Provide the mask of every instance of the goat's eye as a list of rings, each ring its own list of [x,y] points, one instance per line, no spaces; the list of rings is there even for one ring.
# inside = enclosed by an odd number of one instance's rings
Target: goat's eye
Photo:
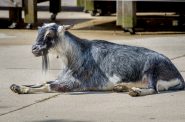
[[[51,37],[47,37],[45,41],[45,42],[47,45],[47,47],[51,47],[52,45],[52,41],[51,43],[52,39]]]
[[[51,40],[51,37],[50,36],[46,36],[47,41],[48,40]]]

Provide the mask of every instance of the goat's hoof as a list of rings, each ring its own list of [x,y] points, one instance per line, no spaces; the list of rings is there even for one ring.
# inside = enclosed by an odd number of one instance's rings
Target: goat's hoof
[[[133,97],[136,97],[141,95],[141,92],[139,88],[135,88],[135,87],[129,90],[129,95]]]
[[[23,94],[27,94],[29,92],[29,88],[28,88],[24,86],[19,86],[15,84],[12,84],[10,87],[10,88],[14,93]]]
[[[21,90],[20,86],[16,85],[17,84],[12,84],[10,87],[11,90],[16,93],[21,94]]]

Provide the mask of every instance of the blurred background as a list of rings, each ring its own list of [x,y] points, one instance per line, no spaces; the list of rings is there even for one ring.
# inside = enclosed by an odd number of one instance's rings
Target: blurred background
[[[180,32],[184,31],[185,19],[185,1],[183,0],[135,0],[136,1],[128,0],[130,1],[124,0],[0,0],[0,28],[8,28],[13,29],[17,28],[22,29],[34,29],[43,24],[43,23],[54,22],[61,24],[75,24],[74,29],[90,29],[118,30],[122,30],[126,32],[130,32],[130,34],[134,34],[138,31],[176,31]]]

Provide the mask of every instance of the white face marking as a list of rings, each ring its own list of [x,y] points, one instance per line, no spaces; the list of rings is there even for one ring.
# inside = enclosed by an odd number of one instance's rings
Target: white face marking
[[[162,91],[167,90],[171,87],[175,86],[181,83],[182,82],[178,79],[173,79],[175,80],[167,81],[159,80],[157,83],[157,91]]]

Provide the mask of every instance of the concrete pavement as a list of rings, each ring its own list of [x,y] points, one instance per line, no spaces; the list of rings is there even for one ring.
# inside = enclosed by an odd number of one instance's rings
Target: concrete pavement
[[[0,30],[0,83],[1,81],[0,90],[0,121],[3,122],[7,121],[12,122],[70,122],[124,122],[142,121],[167,122],[185,122],[185,91],[161,94],[135,98],[131,97],[125,93],[100,93],[96,92],[84,93],[68,93],[56,94],[58,93],[46,94],[16,95],[9,90],[9,86],[14,83],[19,84],[29,84],[55,79],[60,68],[59,62],[55,58],[51,56],[50,69],[48,74],[44,75],[41,70],[41,58],[35,58],[31,53],[31,44],[33,43],[37,33],[37,30]],[[87,31],[71,30],[71,32],[83,38],[92,39],[104,39],[118,43],[133,45],[142,46],[155,50],[164,54],[171,58],[178,58],[173,60],[173,61],[185,79],[185,57],[180,57],[185,54],[185,35],[182,34],[178,35],[138,35],[132,36],[121,34],[123,32],[107,31]]]
[[[9,86],[14,83],[17,84],[32,84],[49,80],[52,80],[56,78],[57,74],[61,68],[60,62],[54,56],[50,56],[50,69],[46,75],[41,72],[41,58],[35,58],[31,53],[31,46],[36,38],[37,32],[36,30],[18,30],[0,29],[0,122],[133,122],[137,121],[142,122],[185,122],[185,91],[182,91],[170,93],[164,93],[160,94],[134,98],[124,93],[114,93],[110,92],[106,93],[95,92],[81,93],[58,93],[40,94],[18,95],[10,91]],[[106,31],[99,29],[100,26],[95,27],[94,25],[102,24],[102,21],[111,22],[116,18],[114,17],[104,17],[106,18],[97,17],[93,18],[88,15],[83,15],[79,13],[64,13],[60,14],[62,24],[69,23],[74,21],[78,23],[75,27],[77,30],[72,30],[70,31],[81,38],[92,39],[103,39],[117,43],[141,46],[149,48],[164,54],[170,58],[175,64],[185,79],[185,34],[174,34],[138,33],[139,34],[131,36],[124,33],[118,29],[110,29]],[[39,13],[39,16],[44,17],[49,14]],[[78,30],[79,28],[83,28],[85,30]],[[75,17],[71,20],[69,17]],[[67,17],[65,19],[61,17]],[[96,28],[93,31],[92,28]]]

